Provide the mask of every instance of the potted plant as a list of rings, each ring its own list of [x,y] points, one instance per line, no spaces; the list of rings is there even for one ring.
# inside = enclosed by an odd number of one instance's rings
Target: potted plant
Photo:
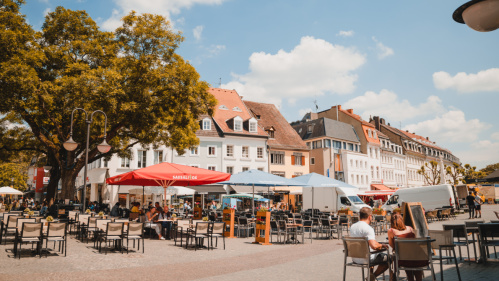
[[[54,220],[52,216],[47,216],[46,219],[47,222],[53,222]]]
[[[91,210],[90,209],[86,209],[85,213],[88,214],[92,213],[91,212]]]
[[[353,215],[353,211],[351,211],[349,207],[344,208],[343,206],[338,212],[338,214]]]
[[[98,214],[98,216],[102,218],[103,216],[104,218],[104,212],[100,211]]]
[[[384,215],[382,216],[386,215],[386,211],[381,208],[374,208],[373,210],[373,214],[380,215]]]

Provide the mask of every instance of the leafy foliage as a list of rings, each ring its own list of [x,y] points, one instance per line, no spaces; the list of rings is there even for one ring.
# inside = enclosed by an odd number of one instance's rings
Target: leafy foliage
[[[113,147],[107,154],[99,154],[96,148],[104,136],[104,117],[99,114],[86,117],[91,120],[89,163],[103,157],[109,158],[112,154],[129,155],[129,148],[136,143],[155,146],[164,145],[174,147],[181,155],[184,150],[200,143],[194,133],[199,127],[197,120],[201,114],[212,114],[216,101],[208,92],[208,84],[202,81],[193,66],[175,52],[184,37],[172,30],[169,22],[161,16],[148,14],[138,15],[134,12],[123,18],[123,25],[113,33],[101,31],[85,11],[74,11],[59,7],[47,15],[41,32],[34,31],[20,11],[23,0],[3,0],[0,7],[0,96],[0,113],[5,115],[9,122],[20,126],[3,127],[0,136],[0,153],[7,151],[35,151],[46,155],[47,165],[52,167],[48,193],[49,198],[53,197],[58,183],[62,178],[63,198],[73,198],[74,184],[77,175],[84,165],[85,145],[80,145],[74,152],[67,152],[62,145],[69,137],[72,109],[79,107],[88,111],[101,110],[107,114],[108,120],[107,142]],[[73,136],[75,141],[84,143],[86,139],[86,129],[85,116],[78,112],[74,115]]]

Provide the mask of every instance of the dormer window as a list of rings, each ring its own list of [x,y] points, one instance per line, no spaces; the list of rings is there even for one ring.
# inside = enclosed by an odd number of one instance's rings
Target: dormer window
[[[240,108],[236,106],[237,107],[235,107],[232,109],[233,111],[242,112],[242,110]]]
[[[370,129],[366,130],[368,131],[368,134],[369,138],[372,138],[371,130]]]
[[[224,105],[220,105],[219,108],[221,110],[228,110],[228,108]]]
[[[373,138],[376,139],[376,131],[373,131]]]
[[[242,131],[243,124],[241,123],[243,123],[242,119],[238,118],[234,118],[234,131]]]
[[[211,130],[211,120],[208,118],[204,118],[206,119],[203,119],[202,125],[202,129],[205,130]]]
[[[249,124],[249,132],[256,133],[257,131],[257,122],[253,121],[250,121]]]
[[[313,126],[312,125],[308,125],[308,133],[312,133]]]

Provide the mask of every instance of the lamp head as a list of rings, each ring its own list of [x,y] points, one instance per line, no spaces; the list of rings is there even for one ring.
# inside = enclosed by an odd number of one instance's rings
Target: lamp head
[[[97,148],[99,151],[99,152],[103,153],[107,153],[111,148],[112,147],[108,144],[107,143],[105,139],[104,139],[102,143],[97,146]]]
[[[492,31],[499,28],[499,0],[473,0],[464,4],[457,8],[453,14],[453,18],[456,22],[460,23],[464,23],[473,29],[477,31],[484,32]]]
[[[68,151],[73,151],[77,148],[78,144],[79,143],[77,143],[72,139],[72,135],[67,141],[63,143],[64,148]]]

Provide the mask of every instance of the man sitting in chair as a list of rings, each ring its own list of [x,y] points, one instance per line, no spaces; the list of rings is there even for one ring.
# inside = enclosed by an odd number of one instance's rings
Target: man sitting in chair
[[[372,250],[377,250],[388,249],[388,245],[378,243],[375,239],[375,231],[370,225],[373,218],[372,215],[372,210],[368,207],[363,207],[359,212],[359,221],[351,226],[350,231],[350,237],[367,237],[369,245]],[[376,277],[380,275],[389,268],[387,263],[381,263],[376,269],[373,274],[371,270],[371,276],[369,280],[375,280]],[[387,260],[387,255],[383,253],[378,253],[376,254],[371,254],[371,264],[376,264]],[[352,258],[353,262],[361,264],[364,264],[368,262],[367,260],[359,258]]]

